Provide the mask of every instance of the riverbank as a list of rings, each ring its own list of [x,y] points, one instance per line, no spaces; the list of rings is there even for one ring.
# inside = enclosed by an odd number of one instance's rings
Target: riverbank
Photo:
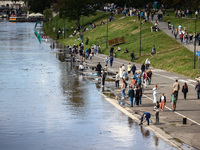
[[[139,123],[141,117],[144,112],[150,112],[152,115],[150,126],[144,125],[146,129],[154,131],[157,135],[167,142],[174,146],[178,147],[180,149],[196,149],[192,147],[200,148],[199,142],[200,134],[198,133],[200,124],[198,122],[199,118],[198,113],[200,112],[199,107],[200,106],[196,98],[196,94],[193,88],[195,81],[193,80],[177,74],[173,74],[169,72],[162,70],[156,69],[151,67],[153,73],[152,84],[147,87],[148,88],[143,89],[142,106],[140,107],[136,107],[131,108],[127,95],[126,96],[125,100],[121,101],[121,92],[120,88],[114,88],[114,82],[110,80],[106,81],[104,88],[102,91],[108,101],[127,115],[132,118]],[[183,99],[183,95],[179,92],[180,95],[179,98],[176,111],[172,113],[171,106],[170,96],[173,89],[172,86],[175,80],[175,79],[179,79],[179,83],[182,85],[186,81],[188,82],[189,90],[188,99],[186,100]],[[154,105],[152,102],[153,101],[152,88],[154,87],[154,83],[158,85],[158,98],[164,92],[167,98],[166,106],[164,112],[160,111],[160,123],[157,125],[155,124]],[[121,64],[127,65],[130,62],[118,58],[114,58],[114,64],[112,68],[108,66],[108,71],[114,73],[116,72]],[[92,63],[87,59],[87,65],[91,66],[95,66],[99,61],[104,67],[104,58],[107,56],[102,54],[98,54],[93,57]],[[93,76],[95,82],[100,82],[100,78]],[[185,116],[187,119],[187,124],[183,124],[183,119]],[[140,64],[135,64],[139,71],[140,69]],[[127,82],[130,84],[132,76],[133,75],[129,75],[130,80]],[[91,74],[95,74],[94,69]],[[113,77],[113,76],[109,76],[109,79]]]
[[[89,45],[84,45],[84,49],[88,48],[95,44],[101,44],[101,53],[108,55],[109,53],[110,47],[106,48],[106,42],[107,26],[108,28],[108,40],[118,37],[125,37],[125,44],[118,45],[113,47],[115,51],[119,46],[121,49],[121,51],[115,52],[115,56],[122,59],[129,60],[131,59],[130,52],[134,51],[136,59],[135,62],[142,64],[146,59],[150,57],[151,61],[151,65],[156,68],[169,71],[175,73],[181,74],[194,79],[198,73],[197,69],[190,69],[194,67],[194,54],[178,42],[174,40],[174,38],[168,36],[162,31],[155,32],[151,32],[151,27],[153,24],[149,22],[145,23],[141,25],[141,51],[140,48],[140,22],[137,17],[121,17],[116,15],[114,18],[114,21],[107,23],[109,24],[100,25],[101,21],[107,22],[107,16],[102,14],[100,16],[94,17],[84,17],[84,19],[86,24],[84,24],[89,30],[82,32],[83,36],[83,43],[85,44],[86,37],[90,38],[89,39]],[[64,44],[73,46],[75,44],[79,45],[79,39],[78,41],[79,34],[74,35],[76,36],[69,37],[69,30],[65,39],[62,34],[60,37],[59,42]],[[52,27],[56,27],[56,22],[58,22],[58,27],[62,27],[64,23],[62,19],[55,18],[52,22]],[[96,22],[97,27],[90,30],[89,20],[91,19],[95,24]],[[157,55],[152,56],[150,55],[153,45],[157,46],[156,47]],[[47,29],[47,23],[44,29],[45,29],[45,33],[48,35],[53,33],[53,29],[49,28],[52,32]],[[125,48],[129,49],[129,53],[124,53]],[[74,31],[74,26],[70,31],[70,32]],[[197,65],[197,56],[195,62]]]

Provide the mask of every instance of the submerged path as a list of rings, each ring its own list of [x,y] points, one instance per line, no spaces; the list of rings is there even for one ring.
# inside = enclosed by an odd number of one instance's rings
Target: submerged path
[[[167,138],[174,137],[171,139],[167,139],[177,144],[177,140],[199,149],[200,147],[200,100],[197,100],[197,97],[195,89],[195,85],[196,81],[190,78],[177,74],[154,68],[151,68],[153,72],[152,84],[143,90],[142,105],[141,107],[137,107],[129,108],[134,113],[139,114],[138,120],[142,114],[147,111],[152,114],[152,124],[149,126],[160,133],[164,131],[165,135],[164,136],[171,135]],[[155,126],[155,117],[153,109],[154,106],[153,101],[153,94],[152,90],[155,84],[159,85],[158,86],[158,100],[163,92],[167,98],[166,106],[164,112],[160,111],[160,124]],[[177,108],[175,112],[172,112],[171,105],[171,94],[173,91],[173,84],[177,78],[180,85],[179,98],[177,104]],[[125,66],[130,62],[128,61],[117,58],[114,58],[114,64],[112,68],[108,66],[108,71],[116,72],[123,63]],[[104,66],[104,60],[106,56],[102,54],[96,54],[91,62],[87,61],[91,65],[97,65],[98,62],[101,62],[102,66]],[[187,96],[187,100],[184,100],[183,94],[181,91],[184,82],[188,83],[189,92]],[[106,83],[105,86],[111,88],[119,98],[121,95],[121,89],[114,88],[114,83]],[[183,126],[183,119],[185,116],[187,119],[187,124]],[[125,102],[130,106],[128,98],[126,94]],[[132,76],[129,73],[129,79],[128,83],[130,84]],[[137,70],[140,70],[141,66],[138,64],[136,64]],[[126,92],[127,94],[128,89],[127,87]],[[151,60],[151,56],[149,59]]]

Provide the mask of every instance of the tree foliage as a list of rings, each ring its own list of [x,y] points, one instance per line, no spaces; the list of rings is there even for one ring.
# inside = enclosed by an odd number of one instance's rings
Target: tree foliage
[[[45,9],[43,13],[44,15],[44,19],[47,20],[48,20],[53,17],[52,12],[52,10],[50,9]]]
[[[62,18],[66,18],[70,21],[71,20],[77,20],[77,26],[81,25],[80,24],[80,19],[81,15],[85,16],[94,15],[96,14],[96,10],[102,5],[102,1],[94,0],[57,0],[53,7],[55,11],[56,10],[57,10]]]
[[[34,12],[38,12],[43,13],[44,10],[51,7],[51,3],[55,0],[28,0],[28,5],[30,6],[30,10]]]

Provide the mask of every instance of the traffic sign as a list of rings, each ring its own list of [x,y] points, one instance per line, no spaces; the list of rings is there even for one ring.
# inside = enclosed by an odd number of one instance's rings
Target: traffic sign
[[[200,56],[200,51],[197,51],[196,54],[198,56]]]

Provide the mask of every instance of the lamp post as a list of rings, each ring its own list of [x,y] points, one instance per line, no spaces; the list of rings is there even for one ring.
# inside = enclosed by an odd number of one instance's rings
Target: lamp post
[[[106,39],[106,50],[108,47],[108,19],[109,13],[107,13],[107,26]]]
[[[64,31],[63,29],[64,33],[64,40],[65,38],[65,12],[67,11],[63,11],[64,15],[63,13],[64,17],[64,29],[63,27]]]
[[[140,15],[140,48],[139,55],[141,58],[141,12]]]
[[[196,32],[196,23],[197,19],[195,19],[195,38],[194,42],[195,40],[194,45],[194,68],[195,70],[196,57],[196,39],[197,41]]]

